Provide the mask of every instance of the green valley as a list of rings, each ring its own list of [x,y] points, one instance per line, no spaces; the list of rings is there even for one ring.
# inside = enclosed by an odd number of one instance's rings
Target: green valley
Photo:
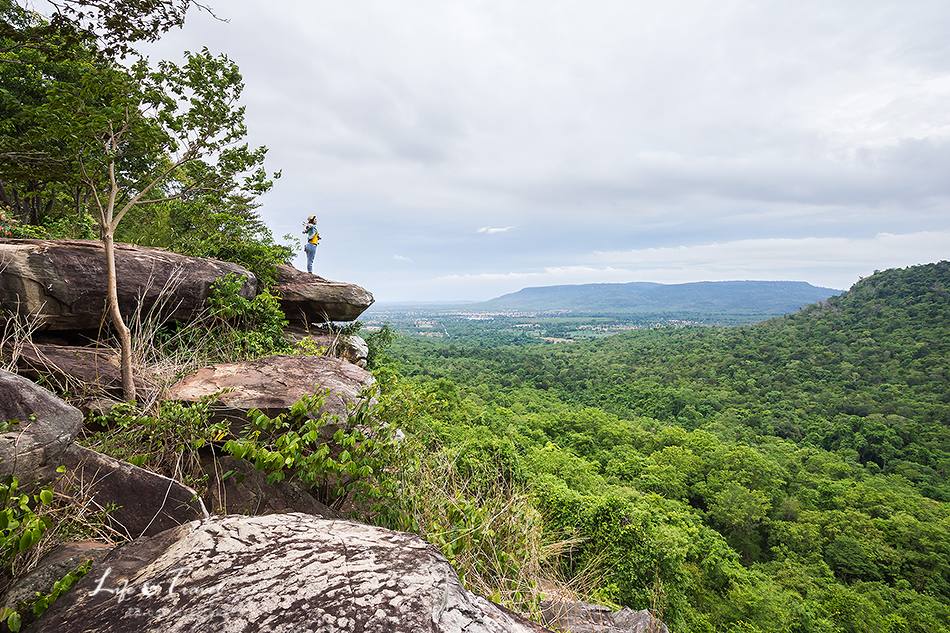
[[[444,451],[492,463],[480,468],[512,486],[524,486],[542,518],[545,541],[573,544],[557,557],[557,574],[580,581],[591,599],[656,610],[675,631],[945,631],[950,613],[950,520],[947,473],[950,444],[950,262],[936,264],[882,272],[859,282],[845,295],[768,322],[736,328],[666,328],[635,331],[570,346],[486,346],[401,336],[393,348],[390,369],[427,395],[423,433]]]

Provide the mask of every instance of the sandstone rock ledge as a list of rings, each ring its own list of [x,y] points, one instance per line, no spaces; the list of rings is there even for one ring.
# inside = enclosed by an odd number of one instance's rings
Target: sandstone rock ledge
[[[22,316],[35,315],[45,329],[60,331],[96,330],[102,325],[106,294],[106,278],[103,246],[98,241],[32,240],[0,239],[0,306],[18,311]],[[120,308],[129,317],[139,308],[144,316],[157,309],[165,319],[188,322],[205,310],[211,286],[217,279],[228,274],[235,274],[245,279],[240,293],[249,299],[256,294],[257,279],[254,275],[239,265],[210,259],[188,257],[160,249],[116,244],[116,262]]]
[[[252,517],[232,516],[191,523],[121,547],[108,556],[37,624],[39,633],[127,633],[168,633],[268,631],[278,633],[538,633],[546,630],[464,590],[452,567],[434,548],[415,536],[346,521],[324,519],[296,513]],[[120,597],[115,591],[128,579],[127,591]]]
[[[0,434],[0,477],[17,476],[23,484],[38,481],[49,475],[82,429],[83,417],[80,411],[56,398],[50,391],[17,375],[0,370],[0,422],[11,425],[6,431]]]
[[[374,302],[373,294],[356,284],[332,281],[297,270],[290,266],[279,266],[276,290],[281,299],[281,306],[289,320],[294,323],[322,323],[330,321],[353,321]]]

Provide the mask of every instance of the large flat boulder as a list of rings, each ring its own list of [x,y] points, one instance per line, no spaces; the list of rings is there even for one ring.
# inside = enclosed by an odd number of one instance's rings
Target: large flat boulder
[[[268,631],[274,633],[537,633],[545,630],[465,590],[451,566],[435,549],[416,536],[346,521],[330,520],[297,513],[251,517],[231,516],[193,523],[118,548],[53,606],[33,630],[43,633],[127,633],[168,633]]]
[[[212,408],[215,418],[244,421],[248,410],[258,409],[272,416],[283,412],[305,395],[328,392],[321,412],[344,418],[374,382],[372,375],[364,369],[340,359],[323,356],[273,356],[250,361],[215,365],[202,368],[174,385],[166,395],[166,399],[187,402],[195,402],[217,394],[216,403]]]
[[[58,465],[65,451],[82,429],[83,416],[79,410],[63,402],[46,389],[20,376],[0,370],[0,431],[0,462],[0,478],[13,475],[25,483],[42,480]]]
[[[98,329],[102,323],[106,296],[106,276],[103,245],[96,241],[30,240],[0,239],[0,305],[26,315],[36,315],[42,327],[47,330],[74,331]],[[224,275],[235,274],[246,279],[241,293],[249,299],[256,293],[256,277],[240,265],[208,259],[187,257],[161,249],[116,244],[116,263],[120,306],[124,315],[130,318],[141,304],[142,315],[159,313],[166,320],[189,321],[205,310],[212,283]]]
[[[358,285],[327,280],[321,277],[300,271],[290,266],[278,266],[276,292],[280,298],[281,306],[289,320],[294,323],[322,323],[334,321],[352,321],[359,317],[374,301],[373,294]]]

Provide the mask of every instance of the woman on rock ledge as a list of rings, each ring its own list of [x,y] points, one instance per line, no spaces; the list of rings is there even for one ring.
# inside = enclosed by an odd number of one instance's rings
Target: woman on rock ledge
[[[320,239],[316,224],[316,215],[309,216],[305,225],[303,233],[307,235],[307,242],[305,245],[305,250],[307,258],[307,272],[312,274],[313,262],[315,257],[317,245]]]

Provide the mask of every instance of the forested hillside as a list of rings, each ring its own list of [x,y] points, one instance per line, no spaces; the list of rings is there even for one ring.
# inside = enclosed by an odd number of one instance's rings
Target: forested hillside
[[[850,292],[790,316],[743,328],[660,329],[634,332],[570,347],[478,348],[401,338],[396,348],[399,366],[432,395],[431,426],[448,446],[476,447],[496,462],[497,471],[523,480],[543,518],[547,540],[572,539],[570,552],[559,557],[562,574],[586,580],[594,597],[640,608],[651,605],[678,631],[933,631],[947,628],[950,593],[950,520],[947,479],[950,406],[950,262],[881,272],[856,284]]]
[[[691,314],[760,314],[775,315],[794,311],[807,304],[823,300],[841,292],[833,289],[813,286],[804,282],[780,281],[724,281],[668,284],[642,282],[566,285],[527,288],[469,307],[473,309],[546,311],[567,310],[580,313]]]

